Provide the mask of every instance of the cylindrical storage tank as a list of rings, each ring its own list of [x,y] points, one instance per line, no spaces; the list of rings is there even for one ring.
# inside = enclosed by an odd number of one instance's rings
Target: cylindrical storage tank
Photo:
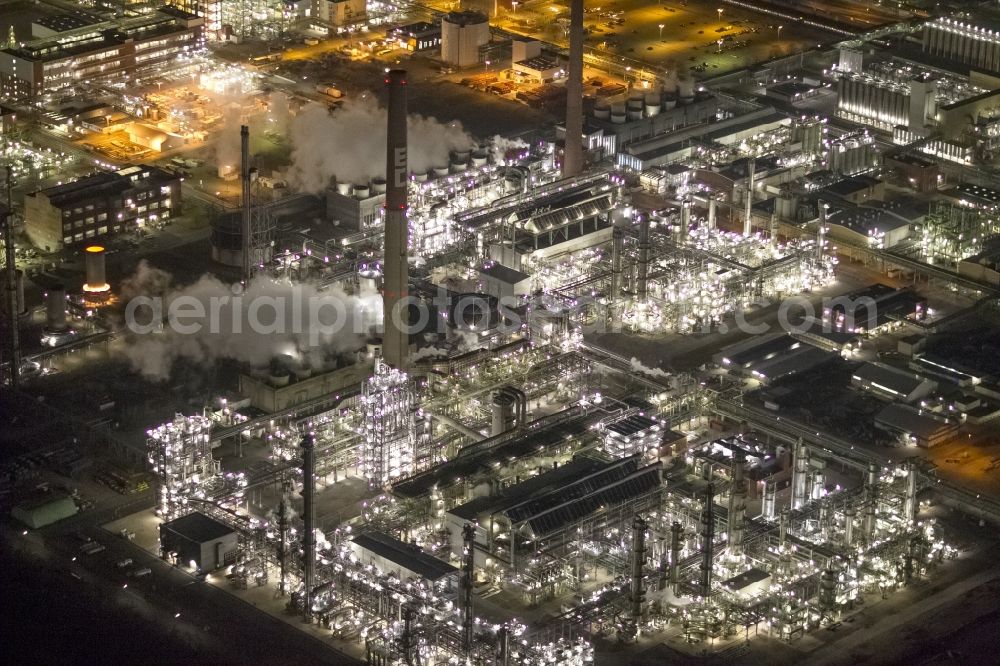
[[[675,108],[677,103],[677,98],[673,95],[665,95],[663,102],[663,109],[669,110]]]
[[[461,173],[467,170],[467,164],[464,162],[452,162],[450,166],[450,173]]]
[[[366,343],[366,352],[369,357],[373,357],[377,356],[381,357],[383,344],[381,338],[373,338]]]
[[[471,156],[471,150],[455,150],[451,152],[451,159],[452,163],[464,163],[468,162]]]
[[[473,152],[471,156],[471,162],[474,167],[480,167],[485,166],[488,162],[488,151],[480,149]]]
[[[645,96],[645,114],[650,117],[658,115],[661,109],[661,101],[659,93],[650,93]]]
[[[434,177],[443,177],[449,175],[449,168],[446,166],[437,166],[432,169]]]
[[[352,184],[345,182],[337,182],[335,187],[337,192],[342,195],[346,196],[350,196],[352,191]]]
[[[449,322],[457,328],[465,330],[481,330],[494,328],[499,322],[499,302],[497,297],[487,294],[472,292],[457,294],[451,302]]]
[[[296,364],[290,355],[281,355],[272,359],[268,376],[268,380],[271,385],[279,388],[287,385],[290,381],[292,373],[292,369]]]
[[[642,109],[644,101],[643,95],[639,94],[633,94],[628,98],[627,103],[627,108],[632,109]]]
[[[611,114],[611,122],[615,124],[625,124],[627,117],[625,111],[619,112],[614,112],[614,110]]]
[[[82,289],[89,293],[97,293],[109,291],[110,287],[106,281],[105,247],[97,245],[92,245],[85,248],[85,260],[86,282]]]
[[[313,372],[311,367],[299,365],[294,369],[294,374],[297,381],[301,381],[309,378],[312,376]]]
[[[386,194],[386,183],[385,179],[380,177],[381,178],[375,178],[371,184],[373,194]]]
[[[363,292],[372,293],[378,291],[381,273],[377,268],[372,267],[360,270],[358,274],[359,284],[359,291]]]
[[[428,172],[413,172],[412,176],[415,182],[426,182],[428,179]]]
[[[678,82],[678,96],[681,102],[685,104],[694,100],[694,81],[690,79],[684,79]]]
[[[492,411],[492,420],[491,435],[496,436],[515,428],[515,400],[513,396],[505,392],[495,391],[492,395],[491,405]]]
[[[67,330],[66,299],[66,294],[65,287],[61,284],[52,286],[48,292],[46,300],[46,330],[54,332],[63,332]]]
[[[609,119],[611,114],[611,110],[610,106],[606,105],[595,106],[593,113],[595,118],[602,119]]]
[[[643,116],[643,112],[642,108],[634,109],[630,107],[627,111],[627,116],[628,120],[640,120]]]
[[[356,198],[361,200],[369,198],[371,190],[369,184],[356,184],[353,188],[353,196]]]

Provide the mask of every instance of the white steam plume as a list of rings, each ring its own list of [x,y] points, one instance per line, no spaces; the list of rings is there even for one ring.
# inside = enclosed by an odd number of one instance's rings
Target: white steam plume
[[[515,150],[519,152],[526,150],[530,147],[528,143],[520,139],[514,138],[507,138],[496,134],[490,142],[494,163],[502,164],[508,151]]]
[[[263,276],[257,276],[243,293],[235,293],[230,285],[208,275],[185,287],[172,287],[169,274],[142,262],[134,276],[123,284],[123,301],[138,304],[130,317],[127,310],[123,353],[135,370],[147,378],[161,381],[169,378],[173,363],[180,359],[209,364],[221,359],[230,359],[261,368],[278,355],[290,354],[307,367],[322,367],[330,356],[360,348],[369,332],[381,322],[381,297],[375,292],[350,295],[339,289],[321,289],[312,284],[296,284]],[[162,330],[147,333],[155,311],[150,299],[159,301],[163,324]],[[171,304],[182,316],[170,322]]]
[[[387,112],[370,94],[347,101],[331,112],[322,104],[308,104],[289,122],[289,135],[292,145],[292,165],[289,171],[289,182],[305,192],[321,192],[333,176],[340,182],[359,183],[384,175],[386,158]],[[444,124],[435,119],[411,114],[408,123],[408,165],[411,172],[424,172],[435,166],[448,165],[450,151],[470,149],[474,142],[458,122]]]

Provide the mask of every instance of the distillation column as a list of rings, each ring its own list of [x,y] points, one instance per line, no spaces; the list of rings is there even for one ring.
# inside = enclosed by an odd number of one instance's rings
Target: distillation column
[[[904,506],[904,517],[908,523],[913,523],[916,519],[918,506],[917,501],[917,475],[918,475],[916,462],[913,458],[906,461],[907,474],[906,481],[906,490]]]
[[[679,240],[684,241],[687,237],[689,231],[690,225],[691,203],[689,199],[684,199],[681,203],[681,210],[679,232]]]
[[[752,232],[752,210],[754,190],[755,170],[755,158],[750,157],[748,167],[748,182],[746,194],[744,223],[743,236],[750,236]]]
[[[765,481],[763,496],[763,504],[762,508],[763,518],[769,521],[773,521],[776,516],[776,504],[777,484],[772,481]]]
[[[819,213],[819,219],[817,237],[816,260],[821,261],[824,255],[825,238],[827,230],[827,217],[829,206],[825,201],[818,201]]]
[[[408,169],[407,152],[407,103],[406,74],[404,70],[393,69],[389,71],[385,79],[388,89],[388,130],[387,139],[384,253],[383,316],[384,320],[383,357],[390,366],[405,372],[409,346],[409,336],[405,329],[408,297],[408,233],[407,210]]]
[[[613,303],[617,304],[621,298],[623,265],[624,239],[625,234],[623,229],[619,226],[615,226],[612,233],[611,281],[609,299]]]
[[[869,544],[874,536],[878,489],[879,469],[877,463],[870,463],[865,484],[865,504],[862,525],[862,538],[865,545]]]
[[[791,509],[797,510],[806,504],[809,498],[808,494],[809,454],[808,450],[805,446],[801,437],[796,442],[793,452],[792,493],[792,500]]]
[[[648,526],[646,521],[637,515],[634,519],[632,526],[633,534],[631,572],[631,591],[630,595],[631,607],[631,624],[630,628],[631,638],[637,637],[643,618],[645,595],[643,570],[646,556],[646,533]]]
[[[737,559],[743,557],[743,542],[745,530],[745,520],[747,496],[747,483],[745,479],[746,454],[742,449],[735,448],[732,467],[732,481],[729,499],[728,514],[728,553],[730,558]]]
[[[701,547],[702,561],[700,565],[699,596],[705,601],[710,597],[714,554],[715,517],[714,512],[714,491],[713,484],[709,483],[705,491],[703,509],[701,515],[702,530],[701,535]]]
[[[717,225],[716,218],[716,209],[717,203],[715,197],[710,197],[708,201],[708,216],[707,225],[710,230],[715,230]]]
[[[648,214],[642,214],[641,218],[639,251],[637,271],[637,276],[636,293],[639,303],[645,303],[647,299],[648,287],[648,265],[650,249],[650,222]]]
[[[679,582],[680,584],[679,571],[681,555],[683,546],[684,532],[683,525],[678,521],[674,521],[671,526],[670,558],[669,579],[669,583],[674,595],[679,594]]]
[[[304,590],[304,617],[310,620],[312,612],[312,596],[315,583],[316,548],[315,527],[315,440],[311,434],[306,434],[301,441],[302,455],[303,489],[302,491],[304,531],[302,540],[303,552]]]
[[[463,528],[463,555],[462,578],[462,628],[463,648],[467,654],[471,653],[473,642],[473,628],[474,624],[473,609],[474,565],[475,526],[468,522]]]

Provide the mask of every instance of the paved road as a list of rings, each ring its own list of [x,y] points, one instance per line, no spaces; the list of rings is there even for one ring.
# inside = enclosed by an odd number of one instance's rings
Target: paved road
[[[335,650],[332,646],[301,632],[292,630],[280,620],[259,611],[240,599],[216,587],[196,581],[192,576],[151,555],[118,535],[112,535],[98,526],[96,520],[107,520],[149,505],[153,499],[149,496],[80,516],[47,529],[26,533],[7,528],[0,536],[19,556],[47,562],[50,572],[64,572],[66,592],[74,600],[96,597],[163,628],[172,638],[203,653],[215,654],[219,660],[242,663],[283,661],[289,663],[354,664],[359,662]],[[77,531],[105,545],[105,551],[92,555],[82,554]],[[128,576],[127,571],[147,566],[153,573],[140,577]],[[127,558],[134,562],[130,567],[119,569],[116,563]],[[95,631],[113,632],[113,627],[95,628]]]

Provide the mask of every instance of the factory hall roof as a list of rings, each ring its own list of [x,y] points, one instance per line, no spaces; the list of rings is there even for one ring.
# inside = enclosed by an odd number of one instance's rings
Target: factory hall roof
[[[536,538],[550,534],[607,506],[620,504],[636,498],[659,487],[662,462],[639,468],[640,456],[635,455],[602,465],[590,473],[560,485],[552,487],[504,510],[505,515],[514,524],[528,524]]]
[[[416,497],[428,493],[435,485],[448,486],[489,466],[492,461],[508,460],[543,450],[572,438],[588,434],[591,425],[608,414],[600,410],[594,410],[588,413],[573,415],[554,424],[524,431],[499,441],[495,445],[483,447],[465,455],[461,454],[426,471],[393,485],[393,493],[403,497]]]
[[[360,547],[415,573],[430,581],[436,581],[443,577],[460,572],[455,567],[434,557],[415,545],[406,543],[382,532],[373,531],[359,534],[351,540]]]
[[[119,194],[135,187],[137,182],[164,183],[176,180],[176,176],[158,167],[143,165],[112,172],[98,173],[67,183],[44,189],[30,195],[42,194],[48,199],[50,204],[56,207],[65,207],[79,201],[93,200],[99,197]]]
[[[215,540],[235,532],[232,528],[200,512],[195,512],[162,524],[160,529],[170,531],[194,543],[203,543]]]

